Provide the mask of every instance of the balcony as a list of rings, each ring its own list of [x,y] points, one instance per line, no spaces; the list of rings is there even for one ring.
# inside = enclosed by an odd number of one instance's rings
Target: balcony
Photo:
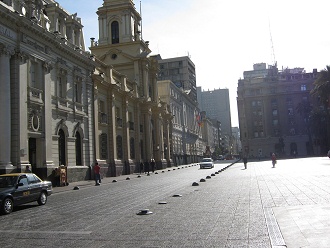
[[[43,91],[39,89],[31,87],[28,87],[29,99],[30,101],[35,103],[43,105],[41,104],[43,104],[43,99],[42,101],[43,95]]]

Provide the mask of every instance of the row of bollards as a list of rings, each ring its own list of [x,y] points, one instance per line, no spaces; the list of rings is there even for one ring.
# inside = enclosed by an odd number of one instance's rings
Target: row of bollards
[[[221,172],[222,172],[227,169],[235,163],[231,163],[233,164],[230,164],[216,172],[211,174],[211,176],[209,176],[207,176],[205,180],[204,178],[200,179],[200,182],[206,182],[206,179],[210,179],[212,178],[212,176],[216,176],[218,174]],[[193,181],[192,186],[198,186],[200,185],[196,182],[194,182]]]

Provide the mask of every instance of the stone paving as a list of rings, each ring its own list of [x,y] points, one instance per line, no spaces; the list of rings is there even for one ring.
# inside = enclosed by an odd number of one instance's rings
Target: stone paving
[[[247,170],[243,170],[243,164],[239,162],[218,173],[214,174],[230,164],[217,164],[214,169],[202,170],[195,166],[160,171],[150,176],[143,175],[140,179],[135,175],[125,176],[104,179],[101,186],[96,187],[92,181],[73,183],[66,187],[54,188],[54,194],[45,206],[28,205],[17,209],[9,216],[1,216],[0,237],[1,247],[133,247],[147,248],[156,247],[223,247],[229,248],[252,247],[270,248],[281,247],[297,248],[330,247],[329,233],[330,229],[330,161],[327,157],[302,159],[280,160],[275,169],[271,168],[271,161],[249,162]],[[136,215],[142,209],[148,209],[154,213],[147,215]],[[199,186],[192,186],[192,182],[198,182]],[[71,190],[78,185],[81,190]],[[207,182],[199,182],[202,177]],[[113,178],[119,182],[113,183]]]

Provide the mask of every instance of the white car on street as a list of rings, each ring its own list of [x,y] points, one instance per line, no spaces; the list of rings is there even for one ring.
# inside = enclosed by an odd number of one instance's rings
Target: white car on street
[[[214,166],[213,159],[211,158],[203,158],[199,164],[200,165],[200,169],[207,168],[214,168]]]

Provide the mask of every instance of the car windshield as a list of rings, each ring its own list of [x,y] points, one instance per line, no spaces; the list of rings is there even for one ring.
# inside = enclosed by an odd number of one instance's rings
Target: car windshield
[[[0,188],[4,188],[16,186],[15,185],[17,182],[17,178],[19,177],[15,176],[0,176]]]
[[[212,159],[210,158],[206,158],[202,159],[202,162],[212,162]]]

